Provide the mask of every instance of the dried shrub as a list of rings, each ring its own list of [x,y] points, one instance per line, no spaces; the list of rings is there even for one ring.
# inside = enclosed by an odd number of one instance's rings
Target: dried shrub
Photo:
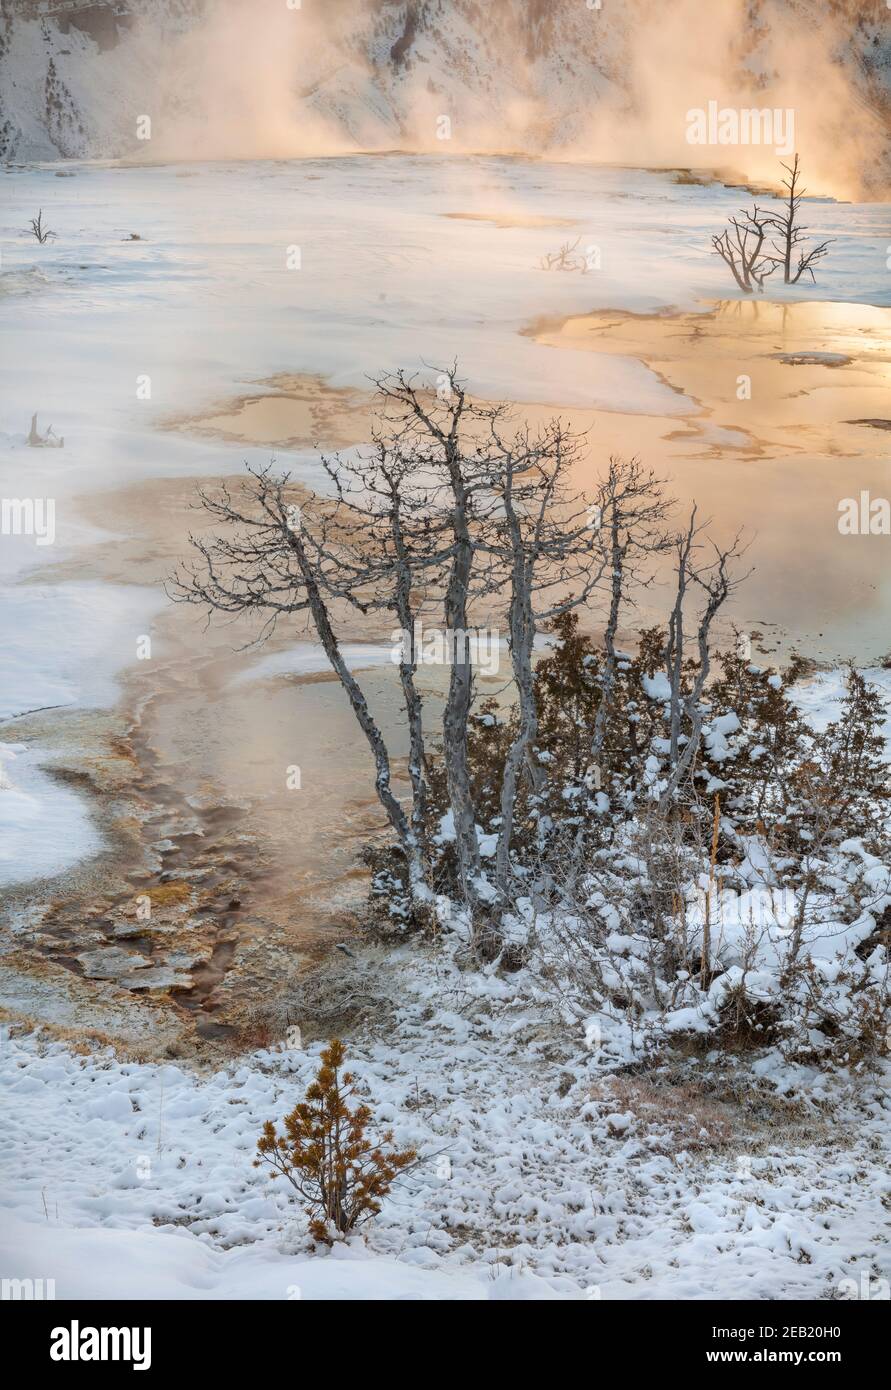
[[[725,1148],[735,1140],[728,1109],[708,1096],[694,1084],[661,1079],[657,1082],[645,1077],[608,1076],[598,1081],[589,1092],[590,1099],[597,1105],[598,1113],[609,1121],[610,1112],[620,1111],[632,1114],[635,1137],[642,1138],[652,1153],[673,1155],[685,1151],[691,1153]]]
[[[273,1045],[286,1039],[293,1027],[299,1027],[303,1042],[321,1040],[352,1032],[364,1025],[372,1025],[377,1029],[385,1027],[393,1008],[388,992],[390,956],[382,947],[363,945],[361,955],[351,956],[336,950],[318,964],[285,981],[277,998],[258,1008],[251,1022],[259,1034],[264,1027],[268,1038],[256,1045]]]
[[[284,1136],[279,1136],[272,1120],[264,1125],[254,1166],[268,1165],[286,1178],[306,1204],[305,1210],[310,1219],[310,1233],[318,1242],[331,1244],[336,1235],[346,1235],[378,1211],[397,1174],[416,1161],[416,1151],[392,1148],[392,1131],[385,1132],[376,1143],[367,1133],[373,1114],[365,1104],[351,1105],[356,1093],[354,1076],[341,1070],[345,1055],[344,1044],[335,1038],[322,1053],[320,1070],[306,1092],[306,1099],[284,1118]]]

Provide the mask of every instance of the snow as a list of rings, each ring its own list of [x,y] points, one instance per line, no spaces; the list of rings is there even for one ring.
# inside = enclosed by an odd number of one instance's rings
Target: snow
[[[3,1275],[57,1275],[58,1296],[336,1298],[831,1298],[841,1279],[889,1269],[881,1206],[889,1191],[880,1151],[887,1131],[884,1094],[865,1074],[818,1075],[769,1055],[756,1062],[757,1102],[770,1111],[788,1091],[805,1110],[809,1130],[763,1126],[698,1149],[602,1084],[602,1069],[626,1035],[600,1018],[604,1048],[586,1045],[583,1025],[546,1023],[528,981],[459,973],[447,958],[395,955],[383,1027],[351,1041],[357,1071],[376,1107],[426,1160],[397,1186],[367,1236],[324,1256],[306,1254],[303,1219],[250,1163],[262,1121],[292,1106],[316,1067],[318,1050],[258,1053],[215,1075],[103,1053],[79,1055],[39,1037],[6,1039],[0,1059],[5,1125],[0,1140]],[[723,269],[703,252],[710,231],[739,206],[739,190],[677,186],[658,174],[519,161],[380,158],[139,169],[82,165],[12,169],[4,174],[0,308],[7,386],[0,429],[0,491],[56,499],[58,545],[37,550],[29,537],[1,537],[2,718],[44,705],[107,708],[161,597],[133,586],[51,582],[52,564],[94,538],[71,514],[77,495],[146,477],[219,476],[268,459],[269,451],[158,431],[173,415],[196,412],[284,370],[367,390],[369,371],[458,358],[474,392],[488,396],[683,417],[697,408],[638,361],[542,347],[520,332],[534,317],[612,307],[647,313],[728,296]],[[0,884],[53,875],[96,852],[100,842],[80,799],[43,771],[41,748],[12,741],[7,724],[0,747]],[[883,208],[820,203],[807,208],[814,234],[839,237],[820,283],[822,298],[869,302],[887,299]],[[602,251],[603,270],[579,278],[535,269],[560,232],[456,220],[443,214],[477,207],[487,179],[496,202],[515,193],[526,212],[547,216],[555,202]],[[824,923],[809,947],[826,977],[870,928],[867,921]],[[795,699],[819,728],[835,716],[844,676],[832,671],[799,686]],[[259,658],[238,680],[321,670],[319,651],[303,643]],[[65,437],[64,450],[24,450],[32,410]],[[322,476],[312,452],[289,449],[278,460],[312,487]],[[754,988],[774,989],[777,933],[766,933]],[[39,249],[20,232],[40,206],[60,239]],[[888,878],[852,844],[849,869],[882,890]],[[668,1030],[705,1030],[705,1011],[681,1006],[665,1022]],[[768,870],[753,842],[738,875],[755,887]],[[349,646],[350,663],[392,660],[390,647]],[[718,757],[734,725],[715,720],[706,737]],[[302,246],[303,271],[285,270],[285,247]],[[151,376],[152,398],[137,400],[139,375]],[[659,759],[650,758],[646,777],[658,792]],[[867,673],[891,694],[891,671]],[[646,693],[667,698],[658,676]],[[349,256],[336,233],[350,226]]]
[[[846,673],[842,668],[829,671],[821,672],[796,684],[791,693],[796,705],[814,729],[822,733],[829,724],[838,718],[846,695]],[[861,674],[869,684],[876,687],[884,700],[887,716],[882,730],[891,760],[891,667],[862,668]]]
[[[888,1277],[889,1258],[882,1202],[888,1196],[886,1091],[863,1075],[828,1078],[766,1058],[761,1079],[750,1080],[742,1131],[722,1140],[709,1113],[678,1118],[619,1097],[579,1026],[546,1030],[514,982],[456,971],[444,956],[401,951],[372,982],[381,987],[387,1023],[350,1041],[348,1058],[375,1111],[424,1161],[401,1178],[366,1233],[326,1253],[310,1253],[301,1212],[252,1160],[261,1124],[291,1107],[318,1066],[320,1044],[258,1052],[210,1075],[167,1063],[116,1060],[108,1050],[82,1056],[34,1036],[7,1037],[0,1061],[0,1092],[7,1121],[0,1141],[1,1273],[16,1277],[55,1275],[58,1297],[514,1299],[837,1298],[840,1281],[869,1269]],[[785,1088],[793,1088],[809,1119],[779,1118]],[[769,1125],[755,1118],[775,1095]]]
[[[739,730],[741,726],[739,718],[732,712],[712,720],[704,729],[704,739],[710,755],[716,761],[722,761],[731,755],[731,749],[727,741],[728,736]]]
[[[48,878],[59,874],[98,852],[102,842],[81,800],[65,785],[52,779],[41,767],[40,749],[0,742],[0,888],[32,878]]]
[[[321,644],[309,642],[299,642],[281,651],[270,653],[261,657],[231,679],[233,685],[290,675],[302,676],[330,671],[330,665]],[[339,649],[347,667],[353,671],[392,663],[395,647],[388,644],[362,643],[343,643]]]
[[[137,659],[137,640],[151,633],[151,619],[164,601],[162,593],[131,586],[75,582],[62,585],[34,584],[0,587],[0,637],[3,654],[3,679],[0,688],[0,722],[51,707],[108,708],[120,695],[115,675]],[[9,741],[15,725],[8,725],[0,740],[0,886],[55,876],[97,853],[103,845],[82,797],[44,770],[57,760],[37,747]]]
[[[641,678],[641,683],[648,697],[657,701],[668,701],[671,696],[671,686],[665,672],[655,672],[652,677],[645,675]]]
[[[165,602],[163,593],[138,587],[87,582],[71,582],[63,585],[27,584],[0,588],[3,644],[3,683],[0,689],[0,720],[51,706],[68,705],[94,709],[111,707],[120,695],[115,676],[128,665],[136,663],[138,637],[151,635],[151,618]]]
[[[338,1259],[339,1251],[328,1258],[271,1257],[267,1251],[250,1246],[223,1251],[207,1247],[185,1233],[175,1231],[153,1232],[94,1229],[73,1231],[12,1218],[0,1242],[1,1267],[21,1270],[18,1278],[43,1277],[36,1271],[53,1268],[56,1298],[113,1300],[121,1297],[121,1272],[127,1270],[127,1297],[149,1300],[195,1299],[274,1300],[317,1299],[338,1300],[379,1299],[383,1287],[391,1298],[410,1300],[466,1300],[492,1298],[503,1280],[488,1285],[479,1275],[447,1274],[415,1267],[408,1261],[364,1258],[354,1252]],[[515,1276],[516,1285],[537,1285],[550,1294],[550,1287],[527,1275]]]

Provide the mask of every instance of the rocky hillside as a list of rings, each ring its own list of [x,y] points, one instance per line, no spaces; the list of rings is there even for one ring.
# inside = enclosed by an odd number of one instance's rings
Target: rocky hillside
[[[690,106],[755,104],[795,109],[799,145],[827,188],[842,165],[858,187],[832,191],[881,194],[891,162],[891,13],[882,0],[725,0],[714,8],[693,0],[624,0],[342,0],[296,0],[294,9],[277,0],[85,0],[3,0],[0,35],[0,156],[14,160],[96,157],[204,158],[324,153],[348,149],[510,150],[649,164],[723,164],[763,178],[768,170],[762,151],[692,151],[685,136],[685,113]]]

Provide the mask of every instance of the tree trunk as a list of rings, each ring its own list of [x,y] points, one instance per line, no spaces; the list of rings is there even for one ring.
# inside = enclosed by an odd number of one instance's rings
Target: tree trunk
[[[611,593],[609,614],[604,636],[606,659],[601,686],[601,697],[597,710],[591,747],[591,754],[595,764],[599,765],[606,734],[608,714],[612,704],[616,669],[615,639],[617,631],[622,597],[623,567],[625,548],[620,544],[619,519],[614,501],[612,506],[611,529]]]
[[[304,547],[297,533],[285,526],[284,531],[288,544],[295,554],[305,587],[311,615],[322,646],[347,695],[356,718],[367,740],[375,762],[375,785],[377,796],[398,838],[407,862],[410,887],[414,895],[419,884],[423,884],[423,866],[421,861],[420,846],[392,789],[389,756],[381,733],[371,713],[361,688],[344,662],[329,616],[328,611]]]
[[[509,619],[511,660],[519,707],[519,729],[505,762],[501,791],[501,821],[496,851],[496,879],[502,891],[506,890],[509,874],[509,856],[520,773],[525,763],[534,793],[540,791],[544,783],[544,773],[534,754],[538,725],[532,664],[535,630],[531,599],[531,575],[521,550],[515,542],[515,556]]]
[[[461,884],[466,901],[474,908],[479,904],[478,883],[480,868],[475,809],[471,787],[468,757],[468,724],[472,701],[472,669],[467,637],[467,603],[473,560],[473,547],[468,524],[466,495],[458,458],[450,442],[448,449],[448,467],[454,504],[453,517],[454,546],[451,570],[444,600],[444,617],[451,658],[450,680],[443,718],[443,748],[450,804],[453,814]]]

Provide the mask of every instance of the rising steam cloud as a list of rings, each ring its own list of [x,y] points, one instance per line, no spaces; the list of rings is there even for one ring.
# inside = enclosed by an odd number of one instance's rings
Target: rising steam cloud
[[[631,163],[730,167],[752,180],[777,181],[779,161],[772,145],[691,146],[687,138],[687,113],[715,101],[721,109],[764,108],[793,113],[795,147],[804,155],[811,190],[841,197],[879,196],[887,187],[887,108],[883,120],[878,92],[871,103],[867,85],[854,82],[854,60],[842,61],[856,20],[870,3],[844,6],[771,0],[755,5],[746,0],[724,0],[715,7],[688,0],[666,5],[634,0],[628,6],[628,95],[606,103],[594,116],[585,141],[575,147],[596,159]]]
[[[781,171],[774,148],[751,144],[696,147],[687,141],[688,111],[716,102],[723,108],[775,108],[794,112],[795,145],[804,156],[810,190],[844,197],[879,196],[887,187],[887,135],[877,94],[846,49],[873,0],[829,4],[827,0],[725,0],[713,5],[697,0],[602,0],[602,9],[590,9],[580,0],[492,0],[482,9],[466,0],[421,0],[409,5],[379,0],[283,0],[207,0],[196,24],[178,35],[160,34],[157,20],[144,19],[129,41],[143,46],[143,71],[156,74],[139,98],[155,115],[151,155],[168,159],[290,157],[395,148],[452,153],[508,151],[617,163],[730,169],[754,180],[776,182]]]

